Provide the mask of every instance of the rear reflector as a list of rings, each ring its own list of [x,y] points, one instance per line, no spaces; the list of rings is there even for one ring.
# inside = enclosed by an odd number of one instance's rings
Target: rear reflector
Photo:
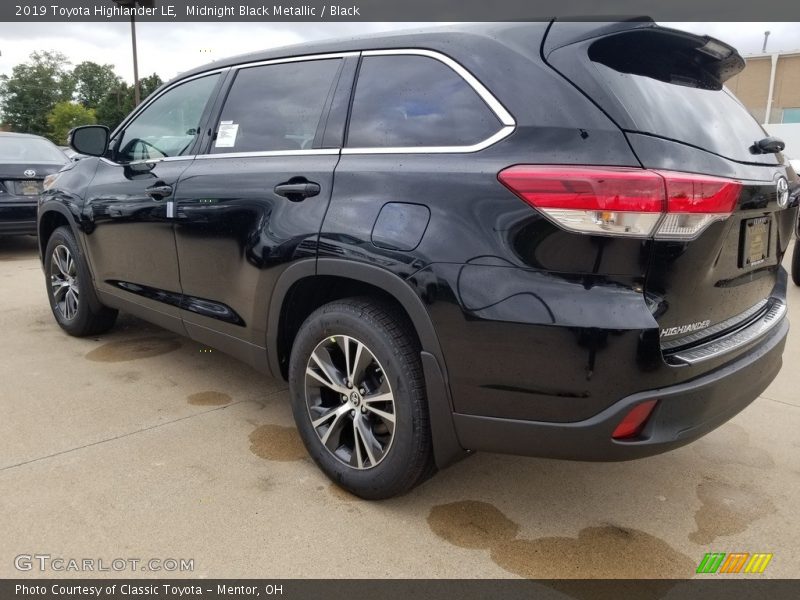
[[[616,428],[612,435],[612,439],[629,439],[637,436],[641,433],[658,400],[648,400],[637,405],[630,410]]]
[[[590,167],[535,165],[515,165],[498,173],[498,180],[527,203],[565,229],[582,233],[675,239],[692,239],[701,233],[711,222],[728,218],[734,210],[742,187],[740,182],[716,177],[674,172],[625,167]]]

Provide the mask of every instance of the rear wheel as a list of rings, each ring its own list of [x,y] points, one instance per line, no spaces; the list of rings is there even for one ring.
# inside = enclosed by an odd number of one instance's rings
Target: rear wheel
[[[412,328],[403,315],[388,306],[369,299],[356,298],[333,302],[318,309],[304,323],[297,334],[290,359],[289,380],[294,416],[301,436],[311,456],[330,479],[352,493],[367,499],[381,499],[404,493],[425,479],[430,472],[433,458],[424,383],[418,345]]]
[[[44,268],[47,281],[47,292],[53,314],[60,327],[71,335],[78,336],[96,335],[105,332],[113,326],[117,316],[117,311],[103,306],[97,300],[85,259],[70,229],[66,227],[59,227],[52,234],[48,241],[44,255]]]
[[[792,260],[792,265],[791,272],[793,281],[795,285],[800,286],[800,239],[796,239],[794,245],[793,255]]]

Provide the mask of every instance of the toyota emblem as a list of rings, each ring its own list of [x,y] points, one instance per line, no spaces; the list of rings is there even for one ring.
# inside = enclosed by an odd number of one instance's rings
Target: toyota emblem
[[[28,169],[23,172],[24,176],[27,177],[31,178],[35,176],[36,175],[36,171],[32,169]]]
[[[784,177],[780,177],[777,181],[776,188],[777,186],[777,203],[780,208],[787,208],[789,201],[789,189],[788,180]]]

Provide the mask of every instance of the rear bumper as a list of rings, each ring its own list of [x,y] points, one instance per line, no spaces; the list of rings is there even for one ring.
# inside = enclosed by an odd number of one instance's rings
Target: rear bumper
[[[700,377],[677,385],[642,392],[626,397],[586,420],[560,423],[528,421],[459,414],[454,414],[454,425],[460,443],[465,449],[533,456],[592,461],[616,461],[633,459],[661,453],[684,445],[706,434],[727,421],[750,404],[775,378],[782,366],[782,355],[789,328],[788,320],[784,319],[756,346],[735,360]],[[641,435],[632,441],[618,441],[611,438],[614,429],[633,406],[650,399],[660,400]]]
[[[37,234],[37,229],[36,223],[37,205],[37,200],[21,199],[19,201],[6,199],[0,202],[0,235],[14,235]]]

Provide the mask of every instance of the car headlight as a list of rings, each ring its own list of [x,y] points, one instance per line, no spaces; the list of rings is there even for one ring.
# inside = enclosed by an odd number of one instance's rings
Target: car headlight
[[[44,178],[43,185],[43,189],[46,190],[50,189],[50,188],[59,177],[59,173],[56,173],[48,175]]]

